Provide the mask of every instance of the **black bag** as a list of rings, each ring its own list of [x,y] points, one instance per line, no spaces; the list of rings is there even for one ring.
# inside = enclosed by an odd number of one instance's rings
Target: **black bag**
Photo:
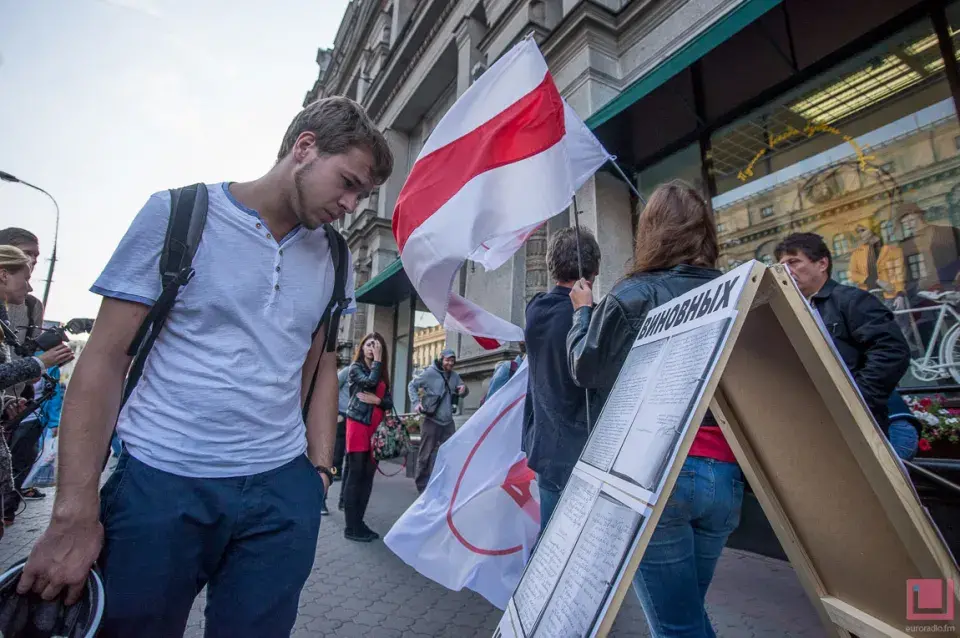
[[[192,263],[202,236],[208,210],[208,195],[206,186],[202,183],[171,190],[171,210],[163,249],[160,256],[161,294],[144,319],[127,351],[128,355],[134,357],[128,374],[121,405],[125,404],[141,376],[146,359],[182,287],[188,284],[195,274]],[[323,229],[326,235],[334,264],[335,277],[333,294],[312,336],[314,339],[321,328],[326,323],[323,352],[334,352],[340,319],[350,301],[345,292],[348,269],[348,251],[344,237],[328,224],[324,224]],[[320,368],[318,361],[304,406],[303,413],[306,417]]]
[[[423,414],[428,417],[433,417],[438,412],[443,401],[449,393],[449,388],[448,381],[444,379],[444,389],[437,399],[432,409],[428,409],[424,404],[424,401],[421,401],[421,405]]]

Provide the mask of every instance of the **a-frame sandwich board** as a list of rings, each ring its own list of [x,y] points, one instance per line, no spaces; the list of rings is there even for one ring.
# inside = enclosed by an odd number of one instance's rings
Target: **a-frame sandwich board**
[[[785,268],[752,262],[649,312],[553,516],[537,544],[495,635],[546,638],[607,635],[631,582],[708,408],[712,411],[814,607],[830,635],[859,637],[960,635],[951,619],[960,581],[956,563],[917,496],[906,473],[868,411],[865,402]],[[921,597],[910,580],[939,579],[945,591],[939,608],[930,608],[929,586]]]

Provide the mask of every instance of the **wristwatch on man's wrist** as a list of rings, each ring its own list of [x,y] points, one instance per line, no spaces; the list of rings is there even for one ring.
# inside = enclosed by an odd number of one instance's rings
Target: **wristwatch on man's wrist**
[[[334,480],[334,477],[337,472],[336,468],[334,467],[329,468],[321,466],[316,466],[316,470],[320,473],[326,475],[330,484],[332,484]]]

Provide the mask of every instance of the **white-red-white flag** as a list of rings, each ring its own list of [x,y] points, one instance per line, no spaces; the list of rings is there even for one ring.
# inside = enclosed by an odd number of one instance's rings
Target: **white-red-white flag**
[[[467,588],[477,592],[503,610],[518,583],[536,540],[540,528],[538,490],[534,473],[528,468],[520,445],[528,374],[525,360],[510,380],[502,387],[440,448],[426,489],[393,526],[384,538],[385,544],[404,561],[422,574],[452,590]]]
[[[460,265],[469,258],[491,271],[509,259],[537,227],[570,205],[574,193],[610,156],[559,93],[536,43],[528,37],[503,56],[464,93],[442,119],[424,145],[400,193],[393,215],[393,230],[407,276],[425,304],[447,329],[472,335],[485,347],[494,348],[501,342],[522,340],[522,329],[451,292],[453,280]]]

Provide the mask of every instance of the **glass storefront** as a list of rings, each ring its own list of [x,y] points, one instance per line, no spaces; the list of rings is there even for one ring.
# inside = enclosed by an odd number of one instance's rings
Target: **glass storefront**
[[[960,124],[933,21],[926,18],[714,133],[698,143],[638,173],[640,190],[649,192],[656,183],[677,175],[699,185],[712,196],[721,248],[720,269],[729,270],[753,258],[772,265],[775,245],[792,232],[813,232],[822,236],[833,253],[833,279],[872,293],[894,311],[913,351],[913,363],[901,386],[960,383]],[[950,38],[956,47],[960,28],[960,4],[947,11]],[[701,143],[713,163],[708,185],[701,176]]]

